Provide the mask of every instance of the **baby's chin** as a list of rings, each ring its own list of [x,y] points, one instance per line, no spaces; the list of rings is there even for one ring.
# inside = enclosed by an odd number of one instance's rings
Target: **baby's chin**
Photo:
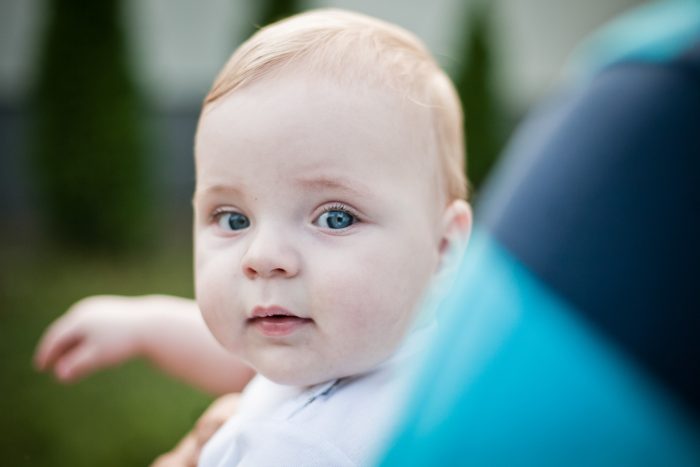
[[[339,369],[337,371],[303,368],[274,368],[257,366],[253,365],[253,368],[261,375],[273,382],[281,385],[307,387],[328,382],[346,376],[351,376],[347,371],[343,371]]]
[[[259,374],[277,384],[302,387],[306,387],[324,383],[341,378],[357,376],[368,373],[377,368],[393,354],[393,349],[382,346],[375,348],[368,346],[359,349],[355,348],[353,353],[347,346],[339,346],[333,349],[319,349],[320,346],[308,345],[251,345],[238,348],[238,356]]]
[[[251,366],[261,375],[273,382],[282,385],[304,387],[313,386],[346,377],[357,376],[369,372],[378,366],[379,363],[363,365],[360,367],[349,367],[338,364],[334,365],[308,365],[310,366],[296,365],[289,366],[281,365],[270,365],[254,364],[250,362]]]

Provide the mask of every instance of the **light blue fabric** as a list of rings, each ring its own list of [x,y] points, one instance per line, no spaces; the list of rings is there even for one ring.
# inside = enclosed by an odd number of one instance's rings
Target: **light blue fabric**
[[[462,264],[454,289],[442,308],[447,313],[439,318],[438,336],[417,377],[411,401],[396,438],[381,465],[456,465],[501,466],[523,465],[552,466],[632,466],[700,466],[700,437],[697,429],[670,397],[650,378],[578,316],[569,306],[554,295],[485,233],[477,231]]]
[[[624,61],[661,62],[674,58],[690,44],[700,38],[700,0],[667,0],[651,3],[639,8],[620,18],[613,21],[580,45],[572,58],[572,75],[585,78],[592,76],[613,63]]]
[[[429,352],[418,364],[405,416],[399,420],[394,439],[379,463],[385,466],[467,465],[474,466],[700,466],[700,421],[685,410],[671,393],[566,302],[546,286],[487,233],[477,230],[462,262],[454,286],[438,310],[438,332]],[[611,64],[622,62],[663,62],[677,57],[700,38],[700,0],[664,0],[643,6],[609,25],[580,47],[575,57],[575,77],[586,80]],[[496,180],[501,195],[514,180]],[[524,135],[529,139],[557,135]]]

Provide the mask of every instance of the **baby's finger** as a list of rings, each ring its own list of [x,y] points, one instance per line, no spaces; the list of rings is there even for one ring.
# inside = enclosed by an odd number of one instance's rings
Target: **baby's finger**
[[[197,424],[195,430],[195,436],[197,443],[198,448],[201,449],[208,441],[214,434],[223,424],[226,420],[219,418],[209,418],[204,420],[200,420]]]
[[[73,349],[59,359],[55,365],[54,372],[57,378],[63,382],[72,382],[90,373],[99,367],[99,361],[95,347],[88,345],[76,345]]]
[[[173,450],[159,456],[151,465],[151,467],[196,467],[198,460],[196,442],[192,434],[188,433],[178,444]]]
[[[59,320],[51,325],[41,338],[34,356],[34,362],[37,369],[41,370],[45,370],[52,367],[59,358],[77,344],[79,337],[75,331],[66,326],[63,322]]]

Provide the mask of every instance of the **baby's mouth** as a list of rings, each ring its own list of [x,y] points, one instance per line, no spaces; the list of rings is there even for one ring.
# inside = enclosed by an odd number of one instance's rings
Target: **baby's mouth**
[[[313,322],[311,319],[298,316],[288,310],[278,306],[273,306],[269,307],[255,307],[247,322],[262,334],[268,337],[280,337],[289,335]]]

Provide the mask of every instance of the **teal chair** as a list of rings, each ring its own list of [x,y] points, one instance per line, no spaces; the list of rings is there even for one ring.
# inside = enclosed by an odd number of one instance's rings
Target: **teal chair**
[[[477,205],[477,227],[452,289],[439,310],[440,329],[412,385],[408,405],[380,463],[387,466],[467,465],[474,466],[700,466],[700,0],[655,2],[631,13],[597,34],[579,53],[580,75],[569,88],[540,107],[523,123]]]

